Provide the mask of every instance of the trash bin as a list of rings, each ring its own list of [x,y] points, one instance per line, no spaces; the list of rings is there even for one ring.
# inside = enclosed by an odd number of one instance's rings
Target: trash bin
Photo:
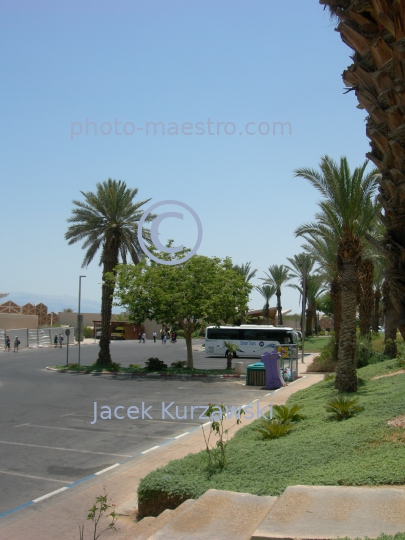
[[[266,373],[264,365],[261,361],[247,366],[247,372],[246,385],[253,386],[265,386],[266,382]]]
[[[261,357],[262,363],[264,364],[266,373],[266,389],[277,389],[283,387],[285,383],[280,373],[280,355],[278,352],[274,351],[270,353],[266,351]]]

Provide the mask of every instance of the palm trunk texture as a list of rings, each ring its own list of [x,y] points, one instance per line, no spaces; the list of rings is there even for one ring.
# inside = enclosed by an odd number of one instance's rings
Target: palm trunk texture
[[[110,325],[111,321],[114,287],[105,282],[104,278],[105,274],[114,270],[118,263],[118,246],[112,245],[110,249],[104,248],[105,252],[103,255],[103,282],[102,286],[101,329],[100,348],[97,363],[100,364],[107,364],[112,362],[110,351]]]
[[[385,321],[385,348],[384,353],[392,358],[395,358],[397,354],[396,335],[397,335],[397,319],[396,314],[391,301],[391,296],[389,288],[389,283],[385,280],[382,287],[383,303],[383,310]]]
[[[386,230],[386,236],[383,245],[388,262],[386,275],[389,285],[392,307],[395,311],[389,315],[397,319],[397,326],[405,325],[405,0],[319,0],[320,4],[327,6],[341,20],[337,28],[344,43],[354,50],[353,63],[343,74],[345,85],[355,91],[359,104],[368,114],[366,132],[371,141],[371,151],[366,155],[378,168],[381,173],[379,196],[384,212],[381,218]]]
[[[333,324],[335,339],[335,343],[334,358],[337,362],[338,357],[339,343],[341,323],[341,280],[339,276],[333,279],[330,285],[330,292],[333,305]]]
[[[360,335],[364,337],[371,337],[371,330],[373,309],[374,299],[373,282],[374,266],[372,261],[368,259],[361,261],[358,268],[360,287],[360,302],[359,307],[360,329]]]
[[[355,392],[357,388],[356,359],[356,310],[357,304],[356,299],[358,286],[357,263],[361,255],[361,245],[359,239],[355,237],[344,237],[339,240],[338,254],[342,263],[341,284],[341,322],[339,342],[338,362],[335,381],[335,388],[341,391],[348,392]]]
[[[282,311],[281,300],[281,292],[279,288],[276,292],[277,299],[277,303],[278,321],[278,325],[281,326],[283,325]]]

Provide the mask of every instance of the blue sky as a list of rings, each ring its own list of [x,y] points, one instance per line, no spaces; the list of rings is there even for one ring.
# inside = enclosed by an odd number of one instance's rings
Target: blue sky
[[[77,295],[79,273],[87,275],[82,287],[83,297],[99,300],[101,273],[96,260],[84,272],[81,267],[84,252],[79,245],[68,246],[64,238],[73,199],[81,199],[80,191],[93,191],[97,183],[113,177],[139,189],[139,200],[152,199],[151,203],[174,198],[191,206],[200,217],[204,231],[199,254],[231,257],[236,264],[251,261],[260,278],[271,264],[286,264],[286,258],[300,252],[301,239],[294,239],[294,228],[313,217],[319,195],[306,181],[292,176],[295,167],[317,167],[321,155],[347,156],[353,168],[364,161],[368,148],[363,111],[356,109],[356,96],[343,93],[342,71],[350,64],[350,50],[342,43],[329,18],[317,1],[233,0],[158,1],[154,0],[76,1],[36,1],[2,0],[0,7],[0,56],[2,79],[0,159],[1,169],[2,291],[28,291],[39,294]],[[190,216],[183,220],[166,220],[160,229],[162,239],[175,238],[175,244],[194,245],[196,232]],[[192,124],[191,135],[146,134],[146,122],[162,122],[167,132],[170,122]],[[299,309],[298,294],[292,289],[283,289],[283,308]],[[288,122],[284,134],[273,134],[273,122]],[[250,306],[259,309],[263,303],[258,293],[252,294]],[[195,123],[205,123],[205,135],[196,135]],[[86,120],[96,123],[97,135],[91,126],[86,136]],[[125,122],[128,133],[135,126],[134,135],[121,133]],[[212,123],[213,136],[207,133],[208,118]],[[256,135],[248,135],[244,127],[250,122],[248,129]]]

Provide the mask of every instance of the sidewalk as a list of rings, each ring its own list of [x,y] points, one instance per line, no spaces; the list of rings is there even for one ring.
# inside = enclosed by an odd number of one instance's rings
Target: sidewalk
[[[73,540],[79,538],[78,529],[79,525],[85,525],[85,539],[90,537],[91,523],[86,520],[89,508],[93,505],[95,498],[103,493],[103,487],[119,511],[125,507],[134,508],[136,504],[136,493],[139,482],[145,475],[159,467],[166,465],[170,461],[204,449],[204,441],[199,428],[175,440],[171,440],[165,444],[145,451],[144,455],[133,458],[122,464],[84,481],[75,483],[74,487],[68,489],[64,488],[57,494],[8,515],[0,519],[0,540]],[[289,385],[270,394],[263,396],[259,394],[261,407],[268,404],[284,404],[289,396],[322,380],[324,374],[309,374]],[[117,532],[107,531],[101,538],[114,538],[118,540],[132,540],[131,531],[134,522],[122,516],[117,523]],[[299,373],[303,374],[312,357],[306,357],[306,364],[299,363]],[[234,428],[232,433],[251,422],[244,420],[243,424]],[[229,420],[230,425],[235,420]]]

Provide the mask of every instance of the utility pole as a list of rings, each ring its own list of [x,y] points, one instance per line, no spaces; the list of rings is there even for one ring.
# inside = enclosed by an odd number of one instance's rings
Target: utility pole
[[[87,276],[79,276],[79,288],[78,309],[78,363],[80,367],[80,353],[81,335],[81,331],[82,323],[81,325],[82,320],[81,311],[81,279],[86,277]]]

